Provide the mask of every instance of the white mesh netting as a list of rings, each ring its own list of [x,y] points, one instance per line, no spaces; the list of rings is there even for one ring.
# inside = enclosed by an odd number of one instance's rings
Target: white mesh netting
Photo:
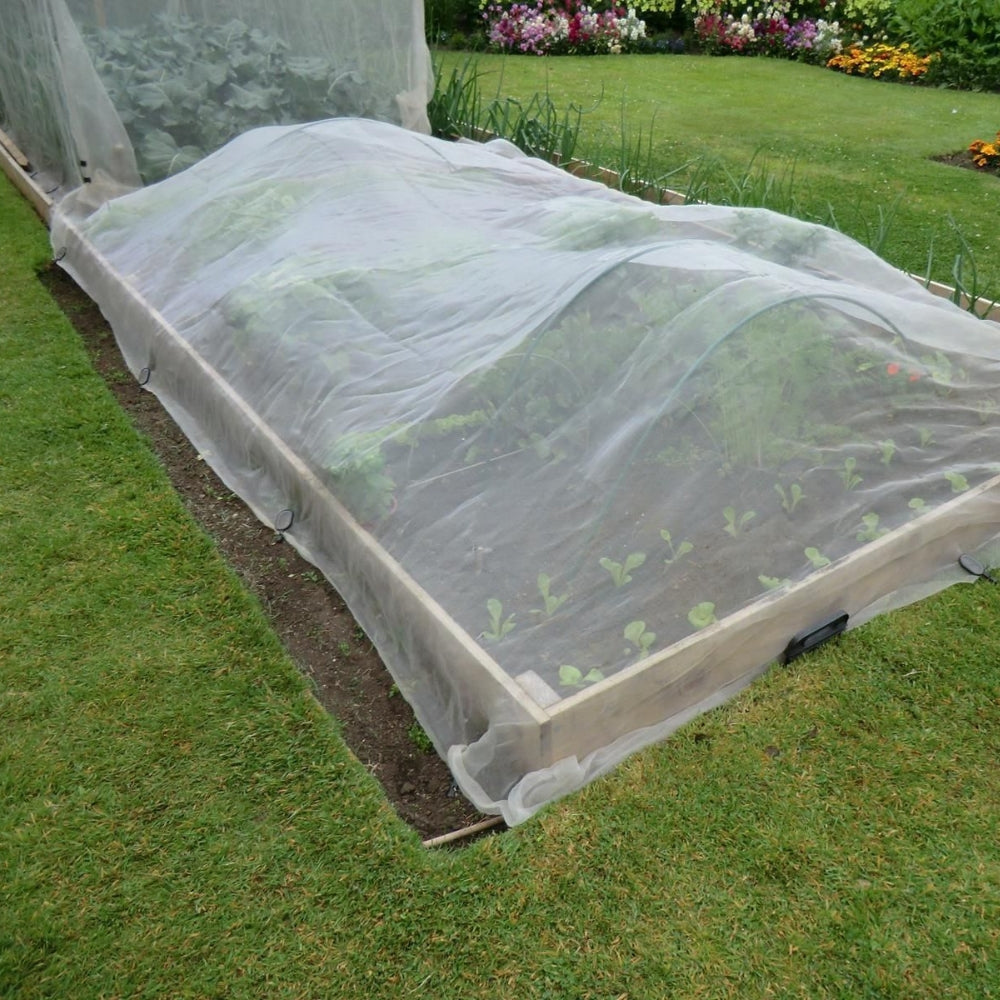
[[[430,61],[423,34],[422,0],[138,0],[6,0],[0,40],[0,121],[41,170],[58,198],[75,189],[82,207],[93,206],[111,196],[176,173],[253,126],[311,121],[336,116],[364,116],[428,132],[426,108],[430,83]]]
[[[68,268],[110,317],[133,371],[143,373],[208,459],[265,520],[293,521],[287,534],[337,585],[471,799],[515,822],[746,683],[780,653],[793,634],[842,609],[856,620],[945,584],[960,552],[986,545],[997,533],[999,327],[969,316],[835,232],[759,210],[651,206],[519,155],[505,144],[450,144],[377,122],[341,120],[249,132],[176,177],[109,203],[82,223],[57,213],[52,236]]]

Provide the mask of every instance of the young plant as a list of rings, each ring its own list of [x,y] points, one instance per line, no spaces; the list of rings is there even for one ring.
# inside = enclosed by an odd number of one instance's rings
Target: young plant
[[[790,515],[805,496],[801,486],[797,483],[791,484],[787,492],[781,483],[776,483],[774,487],[781,499],[781,507]]]
[[[929,428],[920,428],[918,432],[921,447],[927,447],[935,443],[934,433]]]
[[[908,501],[908,507],[914,512],[915,516],[919,516],[925,513],[930,509],[928,505],[922,498],[916,497]]]
[[[846,491],[852,490],[856,487],[863,481],[863,477],[857,475],[855,471],[857,463],[855,457],[849,457],[845,459],[843,468],[840,470],[839,475]]]
[[[954,472],[947,472],[943,474],[950,484],[954,493],[960,493],[969,489],[969,484],[967,479],[964,475]]]
[[[600,558],[599,564],[611,575],[616,587],[621,587],[632,581],[631,571],[642,566],[646,559],[646,554],[641,552],[629,553],[622,564],[607,557]]]
[[[726,521],[725,531],[735,538],[745,529],[748,524],[756,515],[755,511],[750,510],[737,515],[735,508],[731,506],[727,506],[723,511],[723,515]]]
[[[687,617],[691,625],[697,629],[702,629],[718,621],[715,614],[715,604],[711,602],[701,602],[690,610]]]
[[[493,641],[499,641],[515,628],[514,615],[510,615],[503,619],[503,605],[497,598],[491,598],[486,601],[490,620],[490,627],[482,633],[483,638]]]
[[[640,619],[629,623],[624,629],[624,638],[639,651],[640,657],[645,657],[648,653],[650,648],[656,639],[656,633],[646,630],[646,623]]]
[[[891,463],[893,457],[896,452],[896,445],[892,439],[885,439],[887,440],[876,442],[880,452],[880,459],[881,463],[887,466]]]
[[[396,485],[386,470],[382,446],[386,431],[352,432],[337,439],[326,455],[326,470],[332,478],[337,496],[358,520],[364,523],[377,522],[392,510]]]
[[[858,541],[865,542],[873,541],[882,536],[888,533],[887,529],[879,529],[879,523],[880,519],[877,513],[871,512],[862,516],[863,528],[857,532],[856,537]]]
[[[419,722],[414,721],[408,731],[408,737],[411,743],[420,751],[426,754],[430,754],[434,752],[434,747],[433,743]]]
[[[965,381],[965,372],[961,369],[955,369],[948,357],[939,351],[935,351],[934,355],[921,356],[920,361],[927,370],[932,381],[936,383],[939,388],[949,389],[957,382]]]
[[[663,560],[666,565],[670,565],[678,561],[693,550],[694,546],[691,542],[686,540],[679,543],[675,547],[672,541],[671,533],[664,529],[660,531],[661,538],[668,544],[671,555]]]
[[[544,603],[544,609],[533,609],[534,613],[550,617],[568,600],[568,592],[561,595],[553,595],[550,590],[551,580],[547,574],[539,573],[537,580],[537,586]]]
[[[830,565],[831,561],[815,547],[808,547],[804,549],[804,554],[814,568],[819,569]]]
[[[787,578],[780,578],[763,575],[759,575],[758,579],[762,586],[767,590],[776,590],[788,585],[791,581]]]
[[[596,683],[604,679],[603,675],[600,670],[592,669],[585,675],[575,666],[565,664],[560,666],[558,671],[559,681],[561,685],[569,687],[582,688],[588,685]]]
[[[985,398],[978,401],[976,408],[979,419],[982,424],[986,424],[1000,413],[1000,405],[993,399]]]

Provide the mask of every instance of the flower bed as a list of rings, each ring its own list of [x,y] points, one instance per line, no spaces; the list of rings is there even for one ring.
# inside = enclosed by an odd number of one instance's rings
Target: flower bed
[[[826,63],[829,67],[851,75],[865,76],[877,79],[900,81],[913,81],[925,75],[933,62],[934,56],[919,56],[905,43],[894,45],[879,43],[871,46],[854,45],[844,52],[834,56]]]
[[[911,82],[919,81],[973,89],[996,89],[997,66],[996,41],[989,33],[990,12],[961,13],[960,4],[946,5],[941,30],[934,31],[918,0],[776,0],[749,4],[744,0],[651,0],[629,10],[597,2],[585,4],[577,0],[539,0],[510,3],[503,0],[481,1],[485,31],[471,47],[483,44],[498,51],[533,54],[661,53],[691,51],[714,55],[759,55],[797,60],[872,79]],[[974,38],[963,33],[969,23]],[[446,32],[440,38],[446,44],[451,36]]]
[[[995,173],[1000,173],[1000,130],[992,141],[975,140],[969,145],[968,150],[972,157],[972,161],[977,168]]]
[[[539,55],[552,54],[577,54],[620,53],[632,50],[645,36],[645,23],[636,16],[635,9],[613,6],[602,10],[576,0],[538,0],[534,3],[490,3],[482,14],[486,24],[489,45],[497,50]]]
[[[844,42],[844,33],[839,22],[820,15],[835,10],[835,4],[795,3],[790,0],[777,0],[759,8],[751,6],[742,10],[723,0],[688,0],[685,6],[692,16],[694,35],[703,51],[712,54],[766,55],[798,59],[802,61],[821,63],[840,51]]]

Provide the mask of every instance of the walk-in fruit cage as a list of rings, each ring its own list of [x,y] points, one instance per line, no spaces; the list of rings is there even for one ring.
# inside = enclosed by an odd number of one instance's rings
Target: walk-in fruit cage
[[[467,797],[513,825],[739,690],[776,661],[791,659],[850,626],[973,575],[995,555],[1000,525],[1000,325],[965,312],[838,233],[762,210],[652,205],[523,155],[505,143],[449,143],[427,135],[428,64],[419,2],[322,3],[13,0],[0,33],[0,102],[5,130],[53,193],[53,254],[107,315],[132,373],[157,396],[228,486],[328,576],[370,638]]]

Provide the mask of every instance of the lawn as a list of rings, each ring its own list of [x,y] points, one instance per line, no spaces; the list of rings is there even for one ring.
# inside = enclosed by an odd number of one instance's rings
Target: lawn
[[[768,173],[772,180],[766,207],[836,226],[875,249],[895,265],[923,276],[929,267],[934,278],[954,285],[952,269],[964,236],[992,298],[1000,295],[999,244],[994,220],[1000,216],[1000,177],[935,162],[931,157],[963,151],[974,139],[991,139],[1000,125],[1000,94],[952,91],[852,77],[823,68],[773,59],[651,55],[549,58],[476,55],[481,94],[527,101],[536,93],[546,93],[557,108],[583,107],[578,156],[615,168],[622,160],[622,131],[633,149],[641,143],[644,172],[684,192],[694,180],[708,200],[738,204],[759,202]],[[444,77],[470,57],[459,53],[441,53],[436,57]],[[883,235],[879,213],[892,220]]]
[[[80,341],[35,276],[48,257],[47,234],[6,181],[0,189],[0,511],[5,528],[0,605],[0,997],[126,997],[521,998],[988,997],[1000,995],[1000,654],[1000,589],[979,581],[880,618],[761,680],[744,694],[518,828],[453,851],[428,852],[389,807],[375,778],[352,756],[269,629],[265,615],[186,513],[144,440],[135,434],[91,366]],[[926,206],[918,241],[938,217]]]

